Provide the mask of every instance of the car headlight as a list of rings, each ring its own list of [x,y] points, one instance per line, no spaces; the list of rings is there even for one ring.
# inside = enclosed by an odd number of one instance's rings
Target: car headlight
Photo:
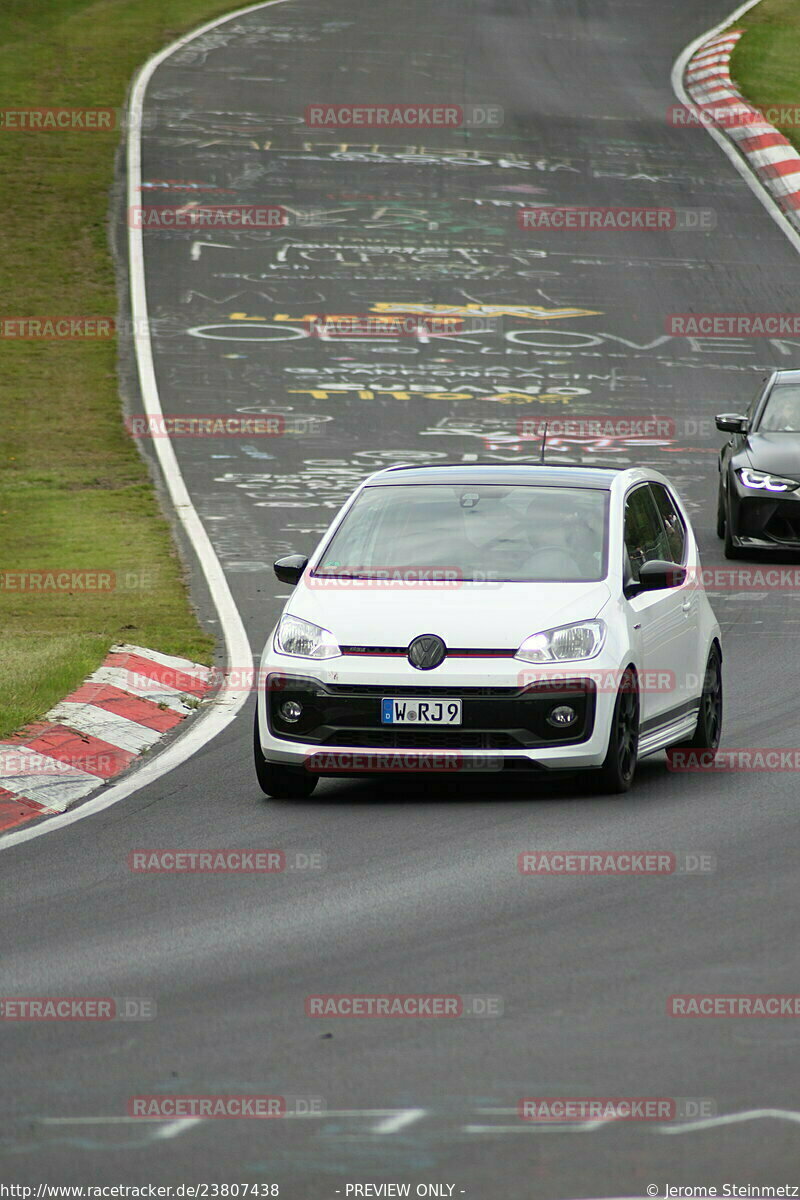
[[[314,624],[290,615],[283,615],[276,630],[274,641],[275,649],[283,654],[320,660],[333,658],[341,655],[340,648],[331,632]]]
[[[596,656],[602,648],[606,638],[606,624],[600,620],[592,620],[563,626],[537,633],[527,638],[518,649],[515,658],[534,663],[543,663],[590,659]]]
[[[796,490],[800,486],[800,482],[767,473],[746,468],[740,468],[737,473],[743,486],[747,488],[777,492],[783,492]]]

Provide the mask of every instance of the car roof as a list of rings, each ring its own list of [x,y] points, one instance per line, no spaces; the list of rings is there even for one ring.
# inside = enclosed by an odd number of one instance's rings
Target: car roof
[[[488,463],[438,463],[391,466],[371,476],[366,482],[366,486],[376,486],[436,484],[475,485],[484,484],[575,487],[608,491],[620,474],[620,468],[602,468],[586,467],[580,464],[545,464],[523,463],[508,464]]]
[[[796,382],[800,382],[800,369],[794,368],[789,368],[785,369],[776,369],[775,374],[775,380],[782,380],[787,377]]]

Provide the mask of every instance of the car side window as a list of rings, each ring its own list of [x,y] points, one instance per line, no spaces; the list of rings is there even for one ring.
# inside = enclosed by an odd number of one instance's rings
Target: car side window
[[[654,482],[650,486],[655,502],[663,523],[670,552],[666,559],[680,565],[684,558],[686,542],[686,532],[684,524],[675,504],[668,490],[662,485]]]
[[[640,569],[647,561],[662,560],[672,561],[670,550],[663,524],[648,486],[643,484],[630,494],[626,502],[624,526],[624,539],[625,549],[630,565],[630,576],[634,582],[638,582]]]

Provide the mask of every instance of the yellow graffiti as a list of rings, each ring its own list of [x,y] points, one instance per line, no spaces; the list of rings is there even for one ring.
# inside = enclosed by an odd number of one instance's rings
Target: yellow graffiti
[[[417,314],[447,314],[455,316],[500,316],[505,315],[521,319],[540,320],[556,320],[588,315],[601,315],[599,310],[589,310],[577,308],[561,308],[549,309],[539,306],[496,305],[473,303],[462,305],[378,302],[373,304],[372,311]]]
[[[520,319],[544,321],[559,320],[591,315],[601,315],[600,310],[591,310],[579,308],[556,308],[550,309],[540,306],[493,305],[473,303],[462,305],[374,302],[369,311],[378,314],[374,319],[390,324],[394,315],[435,315],[441,323],[455,324],[466,316],[481,317],[492,317],[507,316]],[[301,323],[317,322],[323,320],[330,322],[355,320],[365,314],[327,313],[308,313],[297,316],[281,313],[270,316],[236,312],[229,314],[228,320],[262,322],[267,321]]]
[[[497,402],[503,404],[544,403],[569,405],[569,398],[557,393],[545,393],[534,395],[522,392],[508,392],[477,396],[470,392],[422,391],[414,389],[413,395],[426,399],[448,401],[468,401]],[[361,388],[354,386],[332,384],[326,387],[295,389],[286,389],[290,394],[305,394],[316,400],[325,400],[338,396],[345,396],[349,393],[355,393],[358,399],[374,399],[378,396],[388,396],[397,400],[408,400],[412,399],[412,391],[383,388]]]

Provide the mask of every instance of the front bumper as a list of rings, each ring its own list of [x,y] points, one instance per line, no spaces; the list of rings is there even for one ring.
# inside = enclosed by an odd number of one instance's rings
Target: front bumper
[[[358,774],[387,771],[583,769],[603,764],[616,695],[597,688],[592,678],[581,674],[581,664],[565,664],[556,682],[537,679],[537,669],[515,660],[453,661],[433,673],[415,671],[405,659],[381,660],[364,656],[311,663],[272,654],[262,660],[259,724],[263,754],[268,761],[304,766],[320,775]],[[381,722],[381,702],[384,697],[441,699],[456,698],[462,701],[462,723],[458,726],[386,725]],[[577,715],[569,727],[557,727],[547,721],[553,709],[568,704]],[[301,705],[302,717],[297,722],[286,722],[280,710],[289,700]],[[592,659],[591,675],[604,668]]]
[[[789,549],[800,550],[800,492],[770,493],[744,487],[734,470],[730,475],[729,486],[729,501],[731,525],[731,537],[734,544],[741,548],[766,549]]]

